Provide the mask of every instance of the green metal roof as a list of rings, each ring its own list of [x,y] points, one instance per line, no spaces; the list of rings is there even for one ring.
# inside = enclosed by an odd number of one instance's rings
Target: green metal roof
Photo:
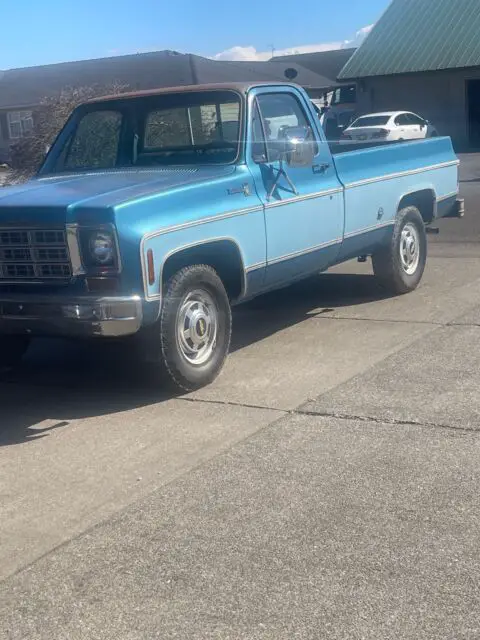
[[[340,72],[339,79],[343,80],[374,76],[480,66],[480,0],[393,0],[364,42]]]

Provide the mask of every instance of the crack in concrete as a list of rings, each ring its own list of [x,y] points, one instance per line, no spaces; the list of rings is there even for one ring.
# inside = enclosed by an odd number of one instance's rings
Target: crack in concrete
[[[413,426],[443,429],[459,432],[471,432],[480,434],[480,429],[465,427],[458,427],[451,425],[442,423],[391,418],[335,412],[309,410],[300,408],[290,409],[274,408],[274,407],[229,401],[216,400],[196,398],[176,398],[180,400],[193,403],[203,403],[224,406],[228,406],[270,411],[287,415],[301,415],[315,417],[337,419],[335,420],[349,421],[370,422],[376,424],[383,424],[393,426]]]
[[[387,323],[394,323],[418,325],[424,325],[444,327],[450,325],[447,323],[437,322],[433,321],[421,320],[386,319],[359,317],[351,317],[338,315],[334,316],[324,312],[320,312],[309,316],[313,319],[325,319],[342,320],[362,322]]]
[[[217,400],[187,397],[179,397],[175,399],[178,400],[193,403],[201,403],[224,406],[228,406],[245,408],[270,411],[279,413],[288,414],[290,413],[290,410],[266,406],[232,401],[222,400]]]
[[[456,322],[455,320],[447,322],[440,322],[424,320],[414,320],[392,319],[384,318],[386,319],[362,317],[352,317],[337,315],[330,315],[324,312],[320,312],[309,316],[313,319],[341,320],[363,322],[403,324],[420,325],[424,325],[440,327],[480,327],[480,322],[478,323]]]
[[[471,260],[476,262],[480,259],[475,256],[467,256],[461,255],[445,254],[443,255],[430,253],[429,258],[439,260],[462,260],[463,262]]]
[[[297,409],[289,412],[298,415],[303,415],[315,417],[330,418],[346,421],[350,421],[371,422],[377,424],[384,424],[392,426],[413,426],[451,430],[457,432],[468,432],[480,434],[480,430],[472,427],[457,427],[452,425],[434,422],[429,422],[401,419],[360,415],[344,413],[323,411],[318,411],[302,409]]]
[[[444,326],[451,327],[466,327],[471,328],[476,327],[480,327],[480,323],[463,323],[453,321]]]
[[[432,241],[432,246],[439,244],[446,245],[450,244],[453,245],[462,245],[475,244],[479,244],[480,242],[479,240],[469,240],[463,239],[457,240],[447,239],[449,240],[436,239],[433,243]],[[436,257],[440,257],[438,256],[433,256]]]

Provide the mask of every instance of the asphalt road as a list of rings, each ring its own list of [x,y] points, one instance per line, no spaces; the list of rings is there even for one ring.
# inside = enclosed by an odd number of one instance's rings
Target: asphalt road
[[[221,378],[212,386],[189,396],[168,397],[148,371],[139,368],[115,347],[85,347],[46,341],[37,344],[22,367],[0,384],[0,638],[57,639],[325,639],[472,639],[480,637],[478,534],[480,527],[480,351],[480,161],[469,155],[462,166],[462,191],[467,200],[467,219],[441,222],[441,235],[430,237],[430,259],[423,284],[413,295],[386,299],[374,283],[369,265],[349,264],[284,291],[265,296],[236,311],[232,354]]]

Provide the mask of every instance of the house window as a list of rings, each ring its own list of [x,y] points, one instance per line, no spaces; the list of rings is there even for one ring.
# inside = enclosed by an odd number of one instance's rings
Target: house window
[[[33,131],[33,116],[31,111],[16,111],[7,113],[7,119],[10,139],[18,139],[28,135]]]

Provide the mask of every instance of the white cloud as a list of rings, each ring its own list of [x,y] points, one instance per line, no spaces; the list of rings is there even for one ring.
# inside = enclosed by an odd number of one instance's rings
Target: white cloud
[[[285,49],[275,50],[274,55],[277,56],[318,52],[354,47],[358,47],[370,32],[374,25],[369,25],[359,30],[352,39],[327,43],[305,45],[301,45]],[[272,51],[258,51],[252,46],[234,46],[213,56],[213,59],[218,60],[251,61],[263,61],[272,58]]]
[[[354,38],[351,40],[345,42],[347,43],[345,48],[352,47],[358,47],[370,33],[375,25],[371,24],[364,27],[357,31]]]

